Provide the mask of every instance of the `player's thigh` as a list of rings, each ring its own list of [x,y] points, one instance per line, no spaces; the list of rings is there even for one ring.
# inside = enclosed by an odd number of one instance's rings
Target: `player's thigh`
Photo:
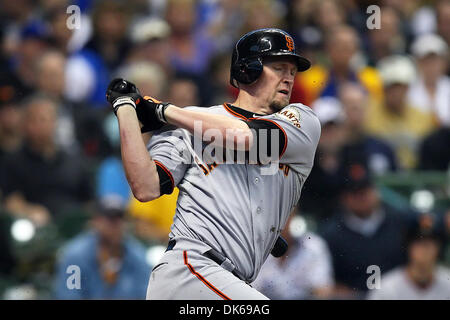
[[[230,299],[222,290],[230,284],[241,281],[212,261],[195,252],[189,252],[178,250],[174,250],[167,252],[153,270],[151,274],[147,291],[147,299],[182,300],[226,300]]]
[[[224,293],[229,295],[232,300],[268,300],[270,299],[257,290],[246,283],[242,281],[238,282],[236,282],[231,284],[224,289]]]
[[[265,296],[212,261],[194,252],[185,253],[175,250],[176,251],[167,252],[153,270],[150,277],[147,293],[147,299],[174,300],[182,299],[187,300],[225,300],[234,299],[241,300],[245,299],[250,300],[268,299]]]
[[[184,254],[184,264],[191,275],[185,275],[185,284],[188,288],[188,295],[187,299],[209,299],[238,300],[266,300],[268,298],[258,291],[226,270],[210,259],[198,254],[194,252],[189,252]]]

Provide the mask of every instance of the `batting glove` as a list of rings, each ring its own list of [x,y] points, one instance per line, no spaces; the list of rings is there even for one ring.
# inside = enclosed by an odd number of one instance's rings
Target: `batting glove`
[[[166,109],[170,103],[160,101],[149,96],[145,96],[137,105],[136,110],[138,118],[143,125],[141,129],[141,133],[157,130],[164,126],[167,122],[164,113]]]
[[[106,94],[106,98],[111,104],[116,115],[119,107],[126,105],[130,105],[134,107],[136,111],[139,120],[143,126],[141,129],[141,133],[157,130],[164,126],[167,122],[167,121],[163,113],[169,104],[147,96],[142,98],[138,89],[133,83],[123,79],[118,78],[113,80],[112,80],[108,87]]]
[[[134,84],[124,79],[116,78],[110,82],[106,92],[106,98],[108,102],[112,105],[114,112],[117,116],[117,111],[121,106],[128,105],[132,105],[136,110],[136,107],[142,99],[142,98],[138,89]]]

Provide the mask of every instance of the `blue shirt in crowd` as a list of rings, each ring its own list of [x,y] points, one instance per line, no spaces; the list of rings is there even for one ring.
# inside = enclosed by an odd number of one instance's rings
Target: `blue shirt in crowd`
[[[98,248],[98,237],[96,233],[91,231],[78,236],[67,244],[62,253],[57,266],[57,272],[55,281],[54,294],[56,299],[145,299],[147,286],[150,273],[152,267],[146,262],[145,255],[145,248],[135,239],[129,236],[125,237],[124,242],[124,254],[122,258],[122,264],[117,278],[114,284],[111,285],[105,282],[100,272],[100,268],[97,256]],[[73,277],[77,270],[80,271],[79,289],[77,283]],[[80,269],[71,267],[69,266],[76,266]]]

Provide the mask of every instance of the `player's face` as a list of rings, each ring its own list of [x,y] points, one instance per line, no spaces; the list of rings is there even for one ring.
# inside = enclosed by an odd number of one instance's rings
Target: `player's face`
[[[293,58],[287,57],[271,57],[264,60],[264,67],[262,75],[258,82],[262,88],[266,99],[271,109],[275,111],[280,110],[289,104],[290,99],[292,92],[295,76],[297,72],[297,67]]]

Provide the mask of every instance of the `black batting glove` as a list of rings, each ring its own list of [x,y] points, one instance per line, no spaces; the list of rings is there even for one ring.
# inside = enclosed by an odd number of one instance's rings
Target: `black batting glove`
[[[146,95],[137,105],[136,108],[137,115],[139,120],[143,125],[141,129],[141,133],[157,130],[163,127],[167,122],[164,114],[165,110],[170,103],[162,102]]]
[[[126,80],[119,78],[115,78],[117,79],[112,80],[108,86],[106,93],[106,98],[108,102],[112,105],[114,112],[117,115],[118,108],[124,105],[132,105],[136,109],[137,104],[143,99],[142,98],[138,89],[134,84]]]

